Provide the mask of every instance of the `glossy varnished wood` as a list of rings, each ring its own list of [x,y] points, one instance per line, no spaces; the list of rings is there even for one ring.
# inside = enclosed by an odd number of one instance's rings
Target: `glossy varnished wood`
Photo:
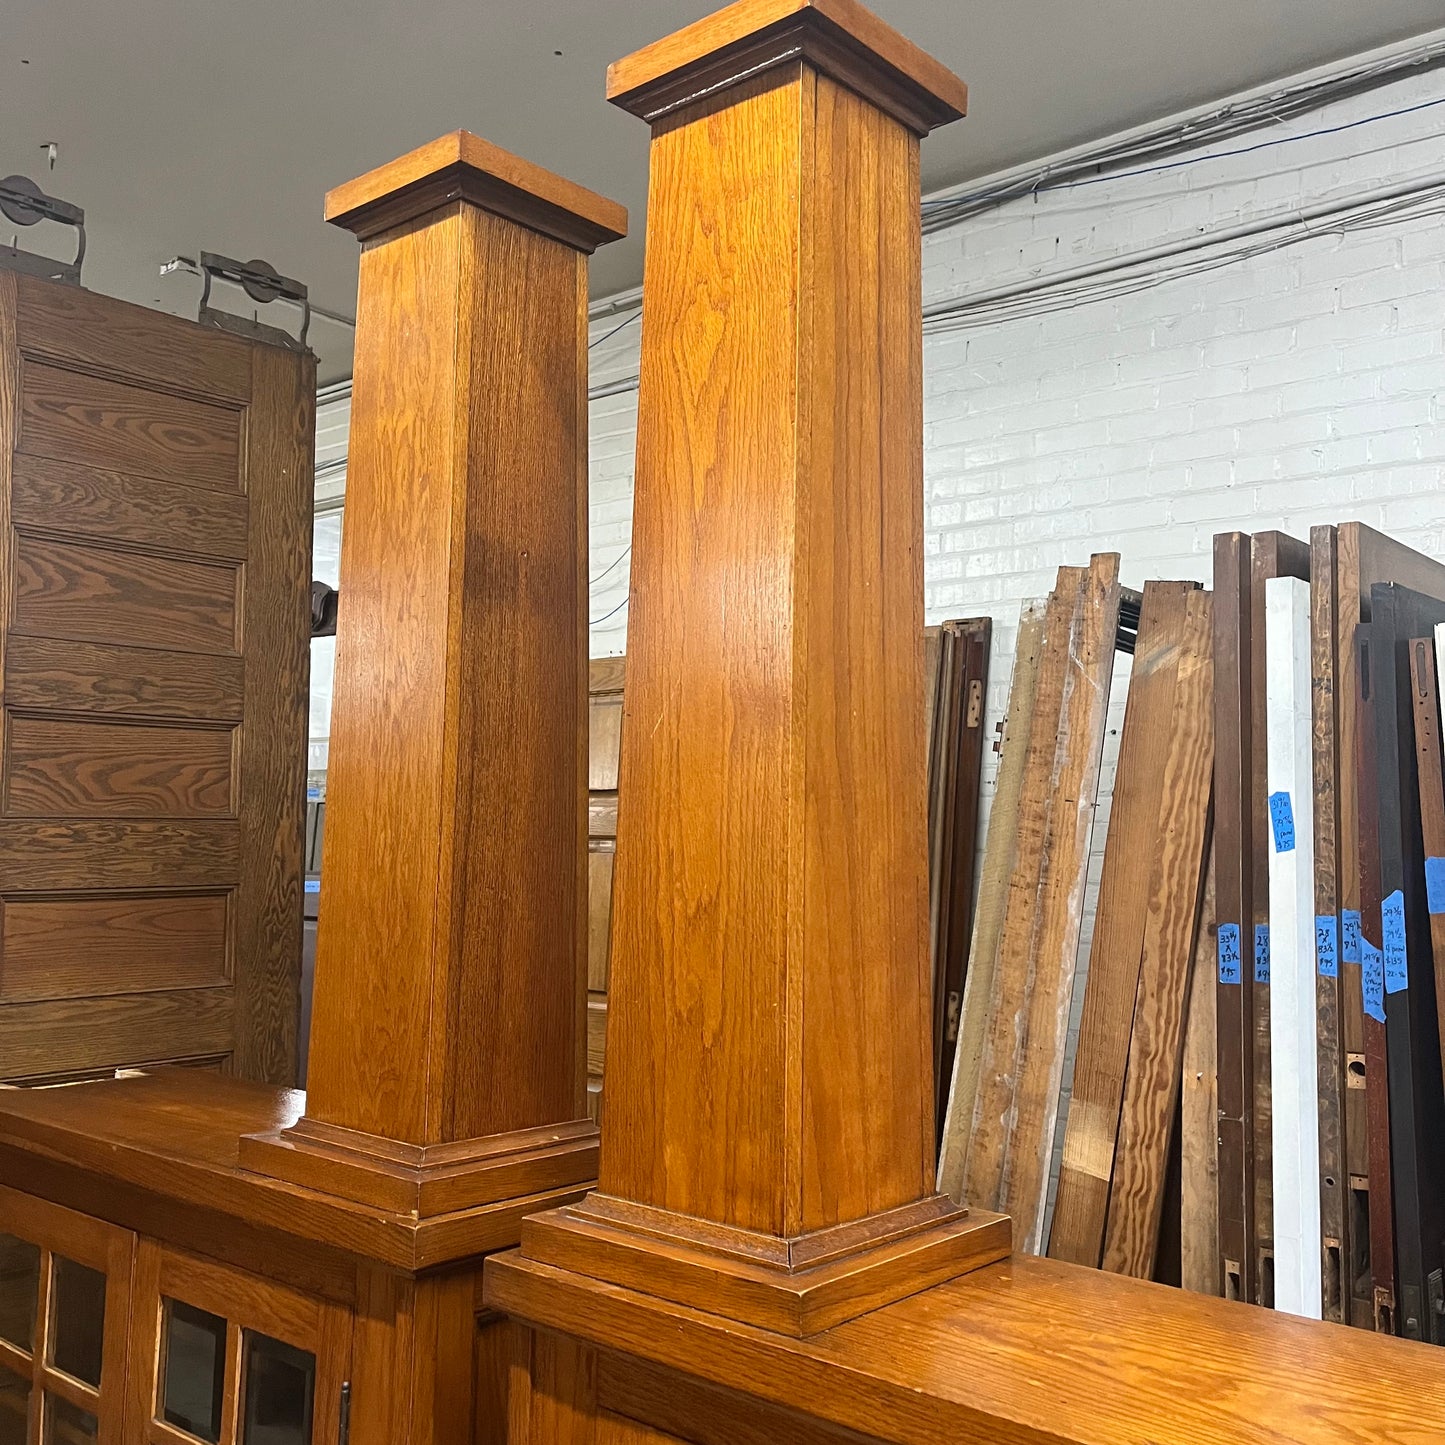
[[[1436,1438],[1445,1389],[1436,1354],[1421,1344],[1367,1337],[1283,1315],[1042,1259],[1018,1257],[898,1302],[806,1340],[790,1340],[559,1271],[510,1253],[488,1264],[488,1295],[517,1318],[608,1350],[621,1351],[835,1426],[901,1445],[975,1441],[998,1445],[1118,1445],[1121,1441],[1176,1445],[1316,1445],[1345,1440],[1367,1445],[1425,1445]],[[537,1376],[538,1412],[597,1366],[585,1350],[559,1382]],[[569,1425],[552,1434],[514,1435],[523,1440],[589,1441]]]
[[[462,201],[440,201],[375,238],[363,252],[346,537],[325,849],[329,885],[320,923],[306,1124],[324,1145],[336,1129],[418,1150],[576,1120],[584,1113],[584,986],[586,905],[585,255],[486,207],[483,181],[533,179],[539,192],[571,187],[466,136],[449,138],[358,183],[368,198],[330,208],[348,226],[383,194],[398,195],[444,151],[465,175]]]
[[[1000,1249],[1000,1220],[971,1221],[935,1190],[922,657],[921,299],[917,132],[801,51],[734,83],[716,84],[710,41],[668,65],[668,83],[698,81],[695,103],[668,108],[653,132],[629,631],[607,1024],[606,1145],[596,1193],[581,1207],[529,1226],[529,1246],[603,1272],[629,1272],[665,1255],[673,1292],[795,1331],[807,1326],[810,1270],[832,1309],[859,1309]],[[723,22],[754,29],[775,18],[747,5]],[[887,59],[864,54],[863,69],[882,76]]]
[[[557,239],[569,247],[586,253],[627,233],[627,212],[619,205],[464,130],[451,133],[332,190],[326,197],[325,219],[367,239],[460,200]]]
[[[741,0],[609,66],[607,90],[609,100],[650,120],[725,89],[770,67],[788,65],[800,56],[820,72],[856,89],[922,135],[936,126],[959,118],[967,108],[967,89],[956,76],[854,0]]]
[[[923,764],[920,555],[915,542],[918,411],[906,398],[920,363],[909,325],[917,153],[907,134],[825,79],[800,70],[751,83],[713,117],[663,127],[655,142],[649,223],[654,237],[680,236],[711,214],[720,226],[711,252],[650,246],[637,481],[631,634],[624,732],[609,1026],[607,1193],[749,1229],[793,1235],[917,1199],[931,1185]],[[718,296],[731,295],[729,328],[716,334],[687,300],[697,267]],[[687,427],[695,386],[703,390],[727,424]],[[844,521],[878,539],[870,562],[845,544]],[[689,494],[675,488],[681,457],[707,487]],[[803,659],[831,659],[832,672],[803,686]],[[800,315],[798,339],[777,337],[778,311]],[[795,528],[815,538],[791,562]],[[878,648],[883,635],[907,639],[894,650]],[[746,710],[726,701],[746,687]],[[813,172],[815,148],[832,158]]]

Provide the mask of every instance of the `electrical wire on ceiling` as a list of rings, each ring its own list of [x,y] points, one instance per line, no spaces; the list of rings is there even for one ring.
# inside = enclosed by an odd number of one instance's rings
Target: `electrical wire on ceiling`
[[[1445,64],[1445,38],[1436,40],[1352,67],[1153,126],[1015,172],[985,188],[930,198],[923,203],[923,229],[926,234],[975,216],[1006,202],[1047,190],[1117,178],[1120,172],[1136,167],[1134,174],[1149,173],[1167,158],[1275,125],[1333,103]],[[1267,146],[1307,138],[1290,136],[1263,143]],[[1212,157],[1193,157],[1178,164],[1187,165]],[[1384,117],[1374,115],[1343,129]]]
[[[1436,173],[1348,198],[1275,214],[1210,234],[1188,237],[1141,252],[1125,253],[1066,272],[1049,274],[933,303],[923,311],[925,332],[948,331],[1026,318],[1137,293],[1166,283],[1198,275],[1310,240],[1396,224],[1405,219],[1436,215],[1445,201],[1445,173]]]

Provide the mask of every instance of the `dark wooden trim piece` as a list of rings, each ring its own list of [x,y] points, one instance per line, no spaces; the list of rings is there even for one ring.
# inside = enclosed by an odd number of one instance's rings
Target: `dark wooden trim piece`
[[[1222,1297],[1252,1301],[1255,1292],[1254,1211],[1253,1051],[1250,1045],[1253,1010],[1253,971],[1243,941],[1253,919],[1253,873],[1249,859],[1249,759],[1253,717],[1250,699],[1251,537],[1231,531],[1214,537],[1215,811],[1217,937],[1216,1041],[1219,1126],[1219,1242]]]
[[[1371,587],[1380,874],[1395,1219],[1397,1331],[1405,1337],[1440,1343],[1445,1331],[1445,1185],[1445,1093],[1435,1067],[1440,1045],[1426,900],[1410,664],[1411,644],[1445,621],[1445,603],[1389,583]]]
[[[1340,925],[1338,883],[1338,779],[1340,770],[1338,716],[1336,704],[1338,600],[1337,530],[1331,525],[1311,529],[1311,641],[1316,943],[1316,1038],[1320,1121],[1319,1125],[1322,1294],[1323,1319],[1339,1323],[1347,1322],[1352,1252],[1349,1230],[1348,1169],[1345,1151],[1345,1066],[1341,1025]]]
[[[1382,990],[1380,862],[1378,816],[1376,730],[1372,668],[1375,649],[1372,623],[1362,622],[1357,627],[1358,648],[1355,670],[1358,688],[1355,728],[1358,862],[1363,1029],[1368,1126],[1370,1268],[1372,1284],[1372,1319],[1377,1332],[1395,1334],[1396,1286],[1392,1167],[1391,1104],[1388,1082],[1388,1054]]]

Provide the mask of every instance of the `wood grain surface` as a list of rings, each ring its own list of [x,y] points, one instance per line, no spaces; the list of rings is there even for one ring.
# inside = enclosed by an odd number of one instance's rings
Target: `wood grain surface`
[[[995,985],[995,1013],[982,1066],[969,1171],[983,1188],[966,1187],[965,1198],[981,1206],[1002,1208],[1014,1218],[1021,1248],[1037,1253],[1042,1246],[1042,1233],[1099,773],[1113,666],[1119,602],[1117,554],[1100,554],[1081,577],[1067,635],[1054,665],[1060,673],[1057,725],[1049,729],[1043,702],[1047,661],[1042,668],[1030,742],[1030,781],[1026,784],[1019,840],[1020,860],[1037,847],[1037,892],[1029,899],[1024,881],[1033,868],[1016,868]],[[985,1192],[996,1170],[998,1182],[994,1205]],[[1031,819],[1037,824],[1036,844],[1025,830]],[[1061,568],[1060,593],[1069,591]]]
[[[172,1058],[222,1058],[245,1075],[287,1083],[294,1077],[300,952],[300,864],[308,624],[314,360],[118,302],[27,278],[0,281],[0,525],[8,559],[0,568],[0,681],[5,705],[0,790],[0,884],[6,915],[5,991],[0,1028],[34,1030],[24,1056],[27,1074],[49,1076]],[[53,1011],[48,1012],[38,960],[43,949],[52,952]]]
[[[1167,728],[1168,747],[1163,766],[1158,819],[1152,847],[1147,900],[1102,1257],[1103,1268],[1141,1278],[1153,1276],[1165,1199],[1165,1174],[1178,1097],[1187,1004],[1200,906],[1209,854],[1214,753],[1213,718],[1212,598],[1197,588],[1188,594],[1179,633],[1177,680]]]
[[[705,1219],[787,1237],[919,1199],[934,1183],[929,1057],[925,787],[918,481],[921,431],[915,140],[861,99],[805,69],[773,72],[659,128],[653,140],[647,279],[652,308],[643,338],[629,647],[609,1004],[604,1192]],[[707,318],[720,306],[730,319],[720,331]]]
[[[1024,777],[1044,631],[1044,603],[1025,603],[1016,639],[1014,664],[1008,704],[998,745],[1000,754],[979,885],[952,1086],[946,1113],[939,1163],[939,1188],[961,1203],[972,1133],[979,1074],[1011,881],[1017,856],[1019,804]]]
[[[1218,1219],[1218,1106],[1216,1037],[1217,921],[1215,848],[1211,847],[1204,894],[1201,901],[1182,1058],[1180,1243],[1182,1287],[1196,1293],[1218,1296],[1221,1291]]]
[[[1327,1321],[1349,1323],[1352,1298],[1368,1299],[1368,1288],[1356,1284],[1368,1275],[1367,1245],[1353,1240],[1350,1177],[1346,1143],[1347,1089],[1342,990],[1340,892],[1340,746],[1337,645],[1339,604],[1338,533],[1332,525],[1311,528],[1311,626],[1314,906],[1317,924],[1333,934],[1334,973],[1321,966],[1315,972],[1319,1116],[1322,1313]]]
[[[1151,872],[1140,861],[1157,856],[1166,758],[1169,752],[1185,610],[1192,585],[1149,581],[1145,586],[1129,684],[1102,871],[1048,1251],[1050,1257],[1097,1267],[1102,1250],[1145,926],[1150,899]]]

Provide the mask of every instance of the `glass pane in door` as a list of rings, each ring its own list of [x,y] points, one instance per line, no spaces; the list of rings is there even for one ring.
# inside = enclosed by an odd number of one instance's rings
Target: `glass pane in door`
[[[225,1364],[226,1320],[180,1301],[166,1299],[161,1394],[161,1419],[208,1443],[220,1441]]]
[[[26,1445],[28,1410],[31,1388],[28,1381],[0,1366],[0,1445]]]
[[[240,1445],[310,1445],[317,1364],[314,1355],[259,1333],[245,1331],[243,1356],[244,1400]]]
[[[35,1318],[40,1266],[40,1251],[35,1245],[0,1232],[0,1337],[28,1352],[33,1350]]]
[[[60,1256],[55,1256],[52,1283],[54,1294],[50,1315],[52,1321],[50,1362],[61,1371],[96,1388],[100,1386],[102,1364],[106,1286],[104,1274]]]
[[[98,1423],[96,1417],[60,1398],[47,1394],[45,1398],[43,1445],[94,1445],[98,1437]]]

